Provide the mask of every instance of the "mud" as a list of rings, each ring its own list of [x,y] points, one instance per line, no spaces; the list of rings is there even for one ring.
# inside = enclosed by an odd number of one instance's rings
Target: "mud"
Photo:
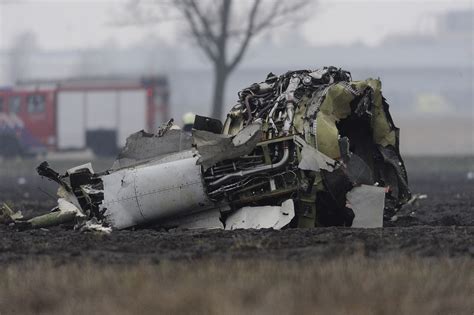
[[[115,231],[109,235],[79,232],[63,227],[31,231],[20,231],[15,226],[0,226],[0,265],[40,258],[48,258],[59,264],[84,259],[105,263],[126,264],[144,261],[155,263],[165,260],[177,260],[192,261],[206,259],[262,258],[280,260],[303,260],[328,259],[356,254],[377,258],[405,255],[427,257],[474,257],[474,180],[467,177],[468,172],[474,170],[474,157],[459,158],[407,158],[406,162],[410,177],[410,186],[413,193],[427,195],[427,199],[420,199],[399,211],[396,221],[387,223],[385,228],[372,230],[342,228],[289,229],[280,231],[266,230],[216,231],[164,231],[153,229],[145,229],[133,231]],[[0,201],[8,201],[11,205],[29,215],[45,212],[55,204],[54,193],[55,185],[38,178],[27,170],[18,170],[1,175]]]

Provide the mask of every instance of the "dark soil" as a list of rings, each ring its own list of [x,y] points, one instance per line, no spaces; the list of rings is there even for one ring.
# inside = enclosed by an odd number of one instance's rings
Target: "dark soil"
[[[153,263],[165,260],[194,260],[214,258],[225,260],[235,258],[263,258],[281,260],[298,260],[327,259],[358,254],[373,258],[404,255],[427,257],[474,257],[474,180],[468,178],[467,173],[474,170],[474,158],[406,158],[412,194],[426,194],[428,198],[418,200],[400,210],[395,221],[386,223],[386,227],[379,229],[324,228],[308,229],[219,231],[162,231],[151,229],[131,231],[115,231],[108,235],[76,231],[62,227],[55,227],[51,229],[20,231],[14,226],[0,226],[0,263],[5,264],[39,258],[49,258],[58,263],[64,263],[82,259],[118,264],[127,264],[145,260]],[[7,201],[17,210],[21,210],[28,215],[45,212],[55,204],[55,185],[34,175],[19,171],[17,177],[11,172],[1,177],[0,188],[0,202]],[[23,177],[27,182],[23,184],[19,177]]]

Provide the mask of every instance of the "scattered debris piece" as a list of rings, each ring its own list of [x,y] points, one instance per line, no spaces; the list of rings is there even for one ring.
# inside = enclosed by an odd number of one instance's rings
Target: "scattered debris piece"
[[[427,197],[422,195],[411,197],[406,170],[399,152],[399,131],[393,123],[386,100],[381,94],[381,80],[352,81],[350,72],[334,67],[327,67],[320,69],[291,71],[279,76],[270,73],[264,82],[253,84],[238,93],[238,102],[229,112],[223,125],[219,120],[196,115],[192,133],[181,130],[170,120],[155,133],[138,132],[130,136],[111,169],[96,174],[90,164],[73,167],[61,176],[45,162],[38,166],[38,174],[59,183],[58,206],[51,214],[28,220],[32,227],[44,227],[74,219],[82,229],[105,231],[155,224],[167,228],[261,228],[308,227],[336,225],[372,228],[382,226],[384,216],[390,218],[404,203]]]
[[[383,213],[385,197],[385,189],[381,187],[365,185],[361,185],[353,188],[352,190],[347,193],[347,201],[354,213],[354,219],[351,227],[375,228],[383,226]]]
[[[108,234],[112,232],[112,228],[110,227],[106,227],[102,224],[95,218],[92,218],[91,220],[85,221],[83,225],[79,228],[81,232],[88,231],[99,232],[101,233]]]
[[[422,200],[427,198],[429,197],[425,194],[413,194],[410,199],[410,201],[409,199],[406,203],[407,207],[408,205],[412,205],[414,203],[418,200]]]
[[[289,224],[294,217],[295,216],[293,200],[290,199],[283,202],[281,206],[264,206],[254,207],[248,206],[237,210],[228,217],[226,221],[226,230],[245,229],[254,229],[267,228],[280,229]]]
[[[51,212],[28,219],[23,217],[21,211],[15,212],[5,204],[0,208],[0,216],[5,223],[14,223],[18,224],[23,228],[44,228],[65,223],[72,222],[76,219],[84,216],[76,206],[63,198],[58,198],[58,206],[51,210]]]
[[[6,203],[2,203],[4,204],[0,207],[0,223],[7,224],[23,219],[23,215],[22,215],[21,211],[16,212],[11,209]]]

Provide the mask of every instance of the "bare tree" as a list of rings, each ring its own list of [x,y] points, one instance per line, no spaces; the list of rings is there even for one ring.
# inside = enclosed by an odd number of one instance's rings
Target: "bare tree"
[[[305,13],[303,9],[311,4],[312,0],[248,0],[244,1],[222,0],[177,0],[169,2],[160,1],[156,2],[166,8],[167,12],[176,11],[177,15],[166,17],[172,19],[183,18],[186,26],[186,32],[203,52],[213,65],[214,71],[214,87],[212,113],[212,117],[221,118],[226,84],[229,76],[236,68],[242,60],[252,40],[257,36],[276,27],[291,23],[296,24],[302,21]],[[150,21],[161,21],[162,17],[151,16],[149,11],[140,11],[140,19]]]

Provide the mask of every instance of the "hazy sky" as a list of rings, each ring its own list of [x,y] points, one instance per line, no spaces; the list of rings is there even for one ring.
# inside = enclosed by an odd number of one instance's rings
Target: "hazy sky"
[[[106,41],[114,41],[120,46],[126,46],[141,41],[146,34],[152,33],[171,42],[175,41],[177,31],[175,26],[168,24],[145,28],[135,27],[116,27],[110,23],[127,1],[120,0],[0,0],[0,49],[8,49],[16,35],[26,31],[32,31],[36,34],[40,47],[46,49],[71,49],[101,46]],[[320,0],[318,5],[300,33],[310,42],[317,45],[334,44],[348,44],[356,42],[372,45],[379,43],[386,35],[404,33],[434,33],[433,17],[448,10],[472,8],[472,1],[452,0],[400,0],[396,1]]]

